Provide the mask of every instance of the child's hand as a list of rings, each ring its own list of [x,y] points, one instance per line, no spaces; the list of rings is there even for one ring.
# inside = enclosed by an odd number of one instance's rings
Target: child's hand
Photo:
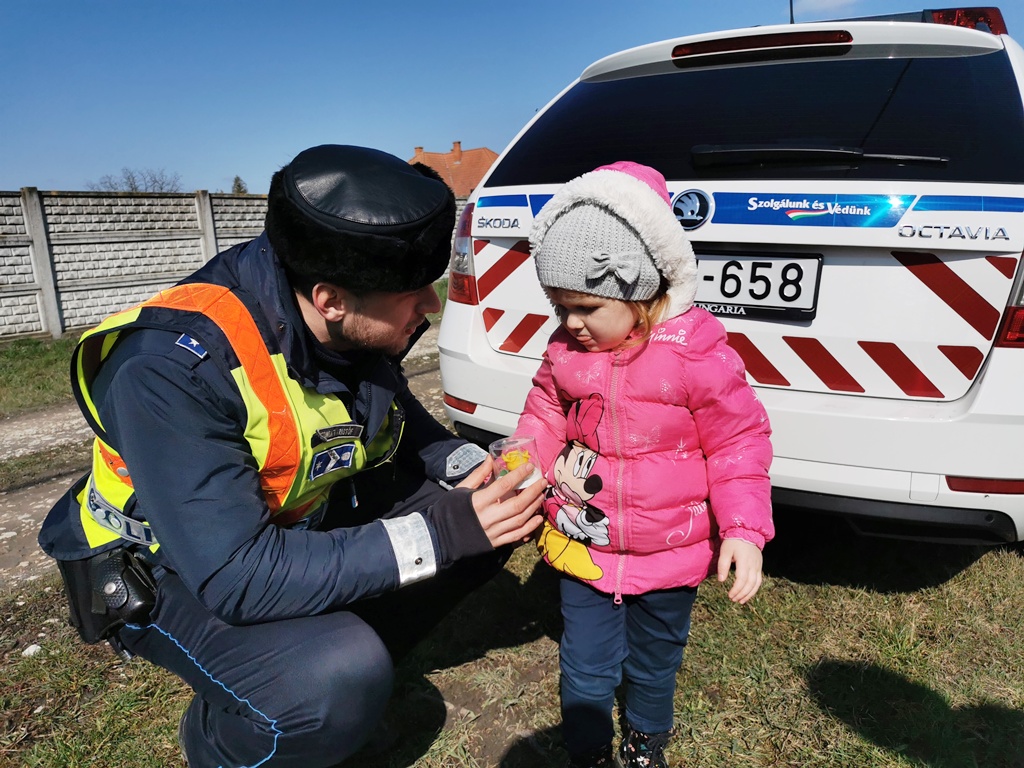
[[[760,549],[751,543],[741,539],[726,539],[722,542],[718,564],[718,579],[720,583],[725,581],[733,564],[735,564],[735,580],[728,594],[729,599],[743,605],[756,594],[762,583],[762,567],[763,557]]]

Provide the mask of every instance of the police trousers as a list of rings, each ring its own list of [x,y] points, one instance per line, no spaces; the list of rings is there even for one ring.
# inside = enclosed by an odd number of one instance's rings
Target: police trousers
[[[313,768],[333,766],[356,752],[373,734],[391,696],[395,665],[467,595],[500,571],[512,550],[502,550],[460,561],[434,577],[332,613],[244,626],[229,626],[208,612],[172,572],[160,576],[158,606],[148,627],[121,629],[121,640],[130,651],[170,671],[189,684],[196,694],[186,710],[180,733],[191,768],[259,766],[263,768]],[[413,490],[380,515],[382,500],[371,498],[369,488],[376,487],[387,493],[403,495],[409,488],[396,483],[365,483],[360,490],[360,510],[376,510],[376,517],[387,517],[429,505],[431,495],[445,493],[437,485],[419,480]]]

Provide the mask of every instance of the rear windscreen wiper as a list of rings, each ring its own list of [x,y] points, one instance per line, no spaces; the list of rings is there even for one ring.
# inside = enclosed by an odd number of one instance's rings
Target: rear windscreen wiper
[[[693,145],[691,152],[694,168],[728,165],[752,165],[772,163],[801,164],[821,164],[830,163],[853,164],[863,161],[876,161],[892,163],[932,164],[941,165],[948,163],[949,158],[937,156],[909,155],[890,153],[869,153],[859,148],[832,146],[727,145]]]

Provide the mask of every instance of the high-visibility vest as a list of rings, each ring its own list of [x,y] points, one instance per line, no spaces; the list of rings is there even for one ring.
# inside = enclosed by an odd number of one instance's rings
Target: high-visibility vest
[[[248,307],[230,288],[214,284],[196,283],[179,285],[163,291],[139,305],[113,315],[82,336],[72,358],[72,385],[82,411],[95,433],[91,473],[77,494],[82,531],[90,549],[102,548],[121,538],[155,548],[159,545],[148,526],[129,515],[136,501],[130,468],[108,441],[90,390],[100,367],[109,355],[120,333],[132,328],[149,327],[182,330],[206,327],[208,336],[224,338],[201,338],[203,349],[224,356],[248,414],[243,435],[259,468],[260,484],[274,524],[299,527],[316,525],[333,483],[389,459],[397,447],[403,427],[402,412],[396,402],[376,435],[364,436],[340,398],[303,387],[288,375],[286,361],[273,340],[265,338]]]

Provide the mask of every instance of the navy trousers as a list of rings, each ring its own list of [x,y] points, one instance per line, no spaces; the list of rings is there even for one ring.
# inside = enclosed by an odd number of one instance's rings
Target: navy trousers
[[[626,720],[633,729],[649,734],[668,731],[672,728],[675,681],[689,633],[691,611],[698,590],[694,587],[684,587],[632,596],[624,595],[620,604],[615,603],[612,595],[604,594],[573,578],[562,575],[560,582],[561,604],[564,628],[560,646],[560,686],[565,746],[571,757],[578,757],[610,744],[614,736],[612,715],[616,689],[625,677]]]
[[[244,626],[229,626],[207,611],[172,572],[160,576],[157,603],[148,626],[122,629],[121,640],[131,652],[175,673],[196,692],[185,714],[183,735],[190,768],[256,768],[317,768],[334,765],[356,752],[369,739],[383,714],[392,691],[394,665],[435,627],[466,595],[497,574],[511,552],[504,550],[461,561],[433,578],[372,599],[352,604],[348,609],[327,614]],[[375,518],[402,514],[408,508],[422,509],[432,495],[445,493],[437,485],[420,481],[359,484],[360,511],[373,510]],[[388,507],[385,496],[402,496]]]

